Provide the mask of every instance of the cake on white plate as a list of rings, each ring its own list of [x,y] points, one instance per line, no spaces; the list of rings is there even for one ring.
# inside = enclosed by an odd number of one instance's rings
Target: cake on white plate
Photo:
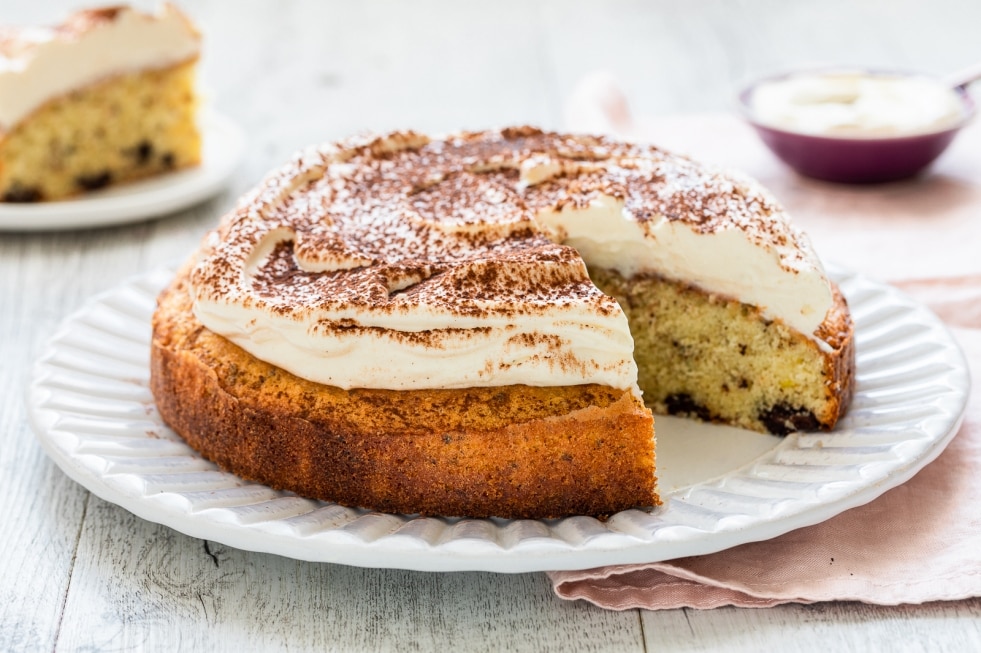
[[[166,3],[157,13],[144,13],[123,5],[78,11],[56,27],[0,28],[0,202],[31,202],[55,200],[111,185],[196,165],[201,161],[201,138],[196,119],[198,100],[195,87],[195,73],[200,51],[200,35],[189,19],[174,6]]]
[[[163,418],[202,454],[243,477],[325,500],[391,512],[522,518],[598,515],[658,504],[652,410],[780,434],[833,427],[852,394],[854,358],[853,333],[847,305],[806,240],[767,192],[751,181],[648,146],[520,127],[432,139],[409,131],[312,148],[272,174],[227,214],[160,298],[153,325],[151,387]]]

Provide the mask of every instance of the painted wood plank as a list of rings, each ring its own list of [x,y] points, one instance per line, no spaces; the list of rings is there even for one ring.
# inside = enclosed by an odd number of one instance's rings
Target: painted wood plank
[[[725,650],[730,653],[769,651],[790,651],[804,653],[822,653],[826,651],[981,651],[981,599],[955,602],[938,602],[921,605],[875,606],[852,602],[822,603],[810,605],[791,605],[765,609],[725,608],[703,611],[687,609],[654,613],[646,612],[642,615],[648,650],[666,650],[692,652]]]
[[[113,505],[93,498],[85,521],[58,645],[65,650],[207,650],[217,652],[309,650],[370,651],[434,650],[501,651],[642,651],[643,645],[637,612],[616,613],[555,599],[543,574],[431,573],[369,569],[304,562],[271,555],[246,552],[187,537],[162,526],[148,523]]]

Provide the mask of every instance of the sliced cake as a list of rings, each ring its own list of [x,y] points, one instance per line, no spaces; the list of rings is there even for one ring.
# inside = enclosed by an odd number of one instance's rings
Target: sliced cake
[[[201,140],[196,118],[195,70],[200,50],[200,35],[188,19],[169,3],[156,14],[146,14],[124,6],[80,11],[54,28],[0,28],[0,202],[30,202],[55,200],[114,184],[196,165],[201,161]]]
[[[271,175],[222,221],[161,297],[154,319],[151,386],[163,418],[203,455],[244,477],[327,501],[394,512],[520,518],[598,515],[657,504],[653,422],[648,408],[777,433],[833,427],[852,393],[853,333],[846,305],[804,237],[758,185],[650,147],[522,127],[432,139],[412,132],[352,140],[311,149]]]

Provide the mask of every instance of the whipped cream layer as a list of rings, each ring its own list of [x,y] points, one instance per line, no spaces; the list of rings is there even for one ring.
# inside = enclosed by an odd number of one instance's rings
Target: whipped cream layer
[[[590,266],[615,270],[627,279],[638,274],[651,273],[689,284],[718,295],[762,308],[765,316],[781,320],[796,330],[816,340],[815,332],[823,321],[833,301],[829,282],[818,260],[790,244],[804,242],[799,233],[796,238],[762,244],[758,235],[735,226],[702,232],[692,229],[689,224],[660,215],[649,221],[637,221],[622,198],[599,194],[583,208],[563,211],[545,210],[538,215],[538,221],[553,228],[557,239],[576,249]]]
[[[964,105],[957,93],[939,80],[923,76],[840,71],[802,73],[761,83],[753,91],[750,101],[753,117],[761,123],[802,133],[857,138],[893,137],[932,132],[953,127],[964,119]]]
[[[172,5],[166,4],[156,14],[145,14],[126,7],[85,10],[72,15],[64,24],[51,28],[8,29],[0,32],[0,130],[8,130],[50,100],[116,75],[166,67],[198,57],[200,47],[200,35],[186,17]]]
[[[190,277],[196,317],[209,329],[224,336],[257,357],[309,380],[345,388],[429,389],[518,384],[548,386],[596,383],[637,391],[632,339],[622,309],[589,282],[585,265],[612,268],[627,276],[651,274],[696,285],[706,291],[760,306],[768,318],[781,320],[811,338],[833,304],[830,284],[805,237],[791,227],[781,210],[755,183],[714,171],[651,147],[516,128],[433,140],[411,133],[348,141],[307,151],[268,178],[207,238]]]

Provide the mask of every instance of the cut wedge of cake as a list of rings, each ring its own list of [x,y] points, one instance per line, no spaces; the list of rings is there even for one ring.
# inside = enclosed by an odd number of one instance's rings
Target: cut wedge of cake
[[[196,165],[201,161],[201,139],[196,120],[195,70],[200,48],[200,35],[181,12],[168,3],[156,14],[145,14],[124,6],[80,11],[55,28],[0,29],[0,202],[29,202],[55,200],[111,185]]]

